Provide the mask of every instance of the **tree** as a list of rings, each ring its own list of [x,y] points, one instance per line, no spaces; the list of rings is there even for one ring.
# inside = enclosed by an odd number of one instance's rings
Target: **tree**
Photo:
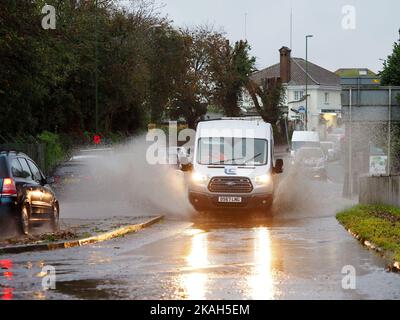
[[[183,67],[185,59],[185,45],[183,36],[177,31],[167,26],[162,25],[159,27],[152,29],[150,40],[152,50],[148,57],[149,66],[151,73],[149,87],[148,103],[150,108],[152,123],[159,123],[166,112],[170,101],[173,96],[177,81],[180,77],[179,72]]]
[[[244,42],[237,42],[233,48],[221,33],[202,26],[191,29],[174,29],[169,21],[160,14],[155,0],[129,0],[129,7],[116,0],[99,0],[96,8],[95,1],[63,0],[2,0],[0,4],[0,92],[0,136],[29,135],[37,136],[44,131],[55,132],[71,137],[83,136],[95,130],[96,75],[97,79],[99,128],[103,133],[120,131],[132,133],[146,125],[150,120],[159,124],[166,113],[176,120],[183,117],[192,129],[205,114],[210,104],[218,105],[229,115],[239,115],[238,96],[254,66],[254,59],[248,56],[249,45]],[[43,15],[40,10],[46,4],[56,7],[56,30],[44,30],[41,25]]]
[[[400,43],[394,43],[393,50],[392,54],[388,56],[388,58],[384,63],[383,69],[380,73],[382,85],[391,85],[396,86],[394,85],[400,86]]]
[[[281,80],[277,78],[273,78],[269,79],[263,79],[261,84],[256,83],[250,79],[246,86],[247,90],[252,98],[254,104],[257,111],[264,121],[269,123],[274,124],[280,119],[282,115],[281,106],[283,102],[284,96],[284,89],[281,83]]]
[[[197,122],[207,113],[207,106],[211,103],[213,82],[212,81],[212,75],[210,71],[210,62],[209,45],[212,38],[215,33],[207,27],[195,27],[197,28],[181,30],[184,41],[184,49],[183,62],[177,72],[178,76],[176,80],[175,93],[169,107],[169,113],[171,117],[176,119],[180,117],[184,118],[190,128],[195,129]]]
[[[393,50],[392,54],[388,56],[387,60],[384,63],[383,69],[380,73],[382,85],[393,86],[400,86],[400,41],[395,43],[394,42]],[[391,150],[392,154],[391,158],[392,168],[392,173],[400,173],[400,141],[399,137],[400,129],[400,125],[397,121],[392,124],[392,130],[391,134],[392,138],[392,145]],[[397,100],[400,105],[400,94],[396,96]]]
[[[250,75],[255,71],[255,58],[249,55],[250,47],[246,41],[239,41],[232,47],[227,39],[220,36],[213,38],[210,49],[211,55],[211,69],[213,73],[213,80],[215,84],[214,95],[215,104],[221,107],[227,117],[236,117],[241,115],[241,110],[239,105],[239,101],[244,87],[248,83]]]

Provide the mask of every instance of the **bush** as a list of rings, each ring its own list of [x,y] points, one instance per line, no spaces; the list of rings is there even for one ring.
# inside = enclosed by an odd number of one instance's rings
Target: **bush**
[[[45,163],[46,171],[48,172],[54,168],[57,164],[63,160],[66,154],[65,150],[63,148],[62,144],[61,144],[59,135],[47,131],[43,131],[38,137],[39,140],[46,145],[45,158]]]

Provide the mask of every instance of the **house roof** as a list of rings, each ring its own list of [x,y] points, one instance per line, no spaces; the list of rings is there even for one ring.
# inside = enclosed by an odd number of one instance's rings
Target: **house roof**
[[[309,61],[308,64],[308,85],[315,85],[340,86],[340,77],[334,73],[315,64]],[[288,85],[306,85],[306,61],[301,58],[291,58],[291,80]],[[260,83],[264,79],[272,78],[276,78],[280,77],[280,63],[278,63],[262,70],[255,72],[251,77],[254,82]]]
[[[367,68],[343,68],[339,69],[335,72],[338,76],[348,78],[353,78],[366,77],[377,77],[377,74]]]

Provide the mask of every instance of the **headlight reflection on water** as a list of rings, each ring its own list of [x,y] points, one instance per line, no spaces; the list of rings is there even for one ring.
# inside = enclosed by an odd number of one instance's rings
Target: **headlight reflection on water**
[[[255,300],[270,300],[274,298],[274,288],[272,270],[272,258],[271,239],[270,232],[268,228],[263,227],[254,229],[256,234],[254,240],[254,268],[248,280],[251,298]]]
[[[200,230],[192,230],[191,233],[192,238],[191,243],[190,251],[186,258],[187,266],[192,270],[188,272],[190,273],[183,274],[181,278],[183,286],[185,289],[187,295],[187,299],[192,300],[203,300],[206,298],[205,295],[207,289],[206,285],[208,279],[206,271],[204,273],[201,269],[207,268],[209,266],[208,253],[208,234]]]

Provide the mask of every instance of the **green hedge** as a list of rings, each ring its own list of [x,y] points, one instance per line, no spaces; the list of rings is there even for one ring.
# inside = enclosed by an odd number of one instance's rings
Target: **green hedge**
[[[63,161],[66,155],[66,152],[61,143],[59,135],[47,131],[43,131],[38,137],[39,140],[46,145],[45,158],[45,167],[47,172],[51,171],[59,162]]]

